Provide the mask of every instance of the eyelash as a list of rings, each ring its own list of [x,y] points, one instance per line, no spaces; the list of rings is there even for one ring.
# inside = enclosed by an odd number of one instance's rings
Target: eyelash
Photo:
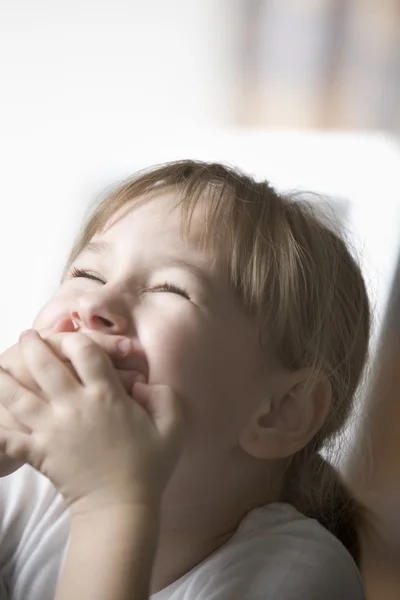
[[[104,284],[106,283],[105,281],[98,276],[93,273],[92,272],[81,269],[74,267],[71,270],[71,277],[74,278],[85,278],[100,282]]]
[[[182,288],[171,282],[166,281],[162,284],[159,284],[150,288],[143,290],[153,292],[159,291],[163,291],[176,294],[190,300],[190,296],[185,288]],[[105,281],[95,274],[91,272],[86,270],[73,267],[71,271],[71,278],[85,278],[100,282],[105,285],[106,281]]]

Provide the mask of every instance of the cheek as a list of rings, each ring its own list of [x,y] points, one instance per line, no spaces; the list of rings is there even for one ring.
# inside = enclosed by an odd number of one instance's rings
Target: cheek
[[[246,371],[246,365],[253,370],[249,362],[249,348],[244,348],[234,327],[226,327],[220,322],[183,318],[183,314],[157,322],[153,320],[148,328],[138,332],[149,361],[150,371],[150,383],[161,383],[169,385],[184,398],[193,416],[202,420],[210,418],[210,411],[215,421],[219,420],[218,414],[226,421],[226,413],[249,391],[246,385],[249,375]]]
[[[181,312],[180,314],[161,314],[159,318],[149,320],[147,327],[142,327],[138,332],[140,340],[144,347],[149,361],[150,371],[150,382],[167,384],[188,401],[195,402],[209,394],[216,384],[214,375],[218,370],[218,351],[215,331],[202,318]]]
[[[162,320],[153,319],[147,325],[140,327],[138,333],[140,340],[144,347],[149,361],[150,369],[150,382],[155,383],[163,383],[169,385],[182,395],[187,395],[187,384],[190,379],[196,384],[202,371],[208,362],[207,352],[208,344],[207,336],[204,331],[189,319],[164,314]]]
[[[69,315],[72,297],[70,293],[67,293],[63,290],[58,290],[53,296],[44,306],[37,315],[33,323],[33,328],[40,329],[50,328],[55,325],[58,320]]]
[[[233,336],[226,336],[224,331],[216,326],[197,327],[181,321],[179,325],[165,322],[157,329],[154,323],[154,337],[149,336],[147,340],[141,337],[150,364],[150,383],[162,383],[171,386],[181,397],[185,418],[186,450],[192,449],[195,454],[203,456],[203,461],[214,460],[215,453],[226,453],[237,444],[238,437],[249,416],[249,396],[253,395],[252,368],[248,349],[236,345],[237,338],[233,344]],[[247,355],[245,360],[241,351]]]

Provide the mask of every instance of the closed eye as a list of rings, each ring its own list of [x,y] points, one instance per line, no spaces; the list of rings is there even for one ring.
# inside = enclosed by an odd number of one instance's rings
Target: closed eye
[[[107,282],[99,276],[92,272],[86,270],[73,267],[70,274],[72,278],[83,278],[90,279],[96,281],[98,281],[104,284]]]
[[[148,291],[153,292],[160,292],[173,293],[181,296],[189,300],[191,299],[186,289],[180,287],[175,284],[166,281],[165,283],[159,284],[148,289]],[[70,274],[72,278],[81,278],[90,279],[104,284],[107,282],[102,278],[93,272],[79,268],[73,267]]]
[[[181,296],[189,300],[191,299],[186,289],[180,287],[175,284],[168,282],[151,287],[148,291],[155,292],[162,292],[173,293]]]

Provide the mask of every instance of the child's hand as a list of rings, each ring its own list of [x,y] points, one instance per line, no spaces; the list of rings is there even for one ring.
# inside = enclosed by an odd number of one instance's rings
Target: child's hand
[[[26,461],[51,479],[74,512],[90,511],[115,504],[127,503],[138,504],[158,503],[179,457],[182,437],[182,416],[177,398],[169,388],[138,383],[134,385],[133,396],[128,395],[119,379],[107,354],[84,334],[76,333],[65,334],[61,346],[62,355],[72,364],[74,373],[36,332],[20,341],[22,355],[27,367],[40,391],[32,391],[23,386],[11,375],[0,369],[0,397],[7,398],[9,414],[16,420],[17,426],[9,429],[0,414],[0,449],[13,459]]]
[[[94,331],[85,334],[102,347],[112,360],[117,370],[118,376],[128,392],[132,390],[133,382],[132,371],[117,368],[129,351],[122,351],[119,344],[122,340],[127,339],[122,336],[112,335],[105,335]],[[0,354],[0,367],[9,373],[24,386],[34,391],[38,391],[39,387],[30,372],[21,353],[21,346],[18,342]],[[62,342],[66,335],[70,335],[70,333],[66,334],[62,324],[59,328],[57,323],[55,328],[41,330],[40,334],[42,338],[50,340],[52,348],[59,357],[66,361],[61,352]],[[23,463],[12,458],[0,452],[0,478],[12,473],[18,469]],[[7,410],[7,399],[2,397],[0,392],[0,422],[12,428],[16,426],[15,420]]]

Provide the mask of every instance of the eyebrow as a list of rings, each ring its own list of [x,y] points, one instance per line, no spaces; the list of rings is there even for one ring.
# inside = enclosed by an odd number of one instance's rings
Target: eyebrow
[[[91,241],[86,244],[82,249],[78,256],[88,253],[90,253],[103,256],[111,253],[112,254],[114,250],[114,244],[105,241],[99,240],[101,241]]]

